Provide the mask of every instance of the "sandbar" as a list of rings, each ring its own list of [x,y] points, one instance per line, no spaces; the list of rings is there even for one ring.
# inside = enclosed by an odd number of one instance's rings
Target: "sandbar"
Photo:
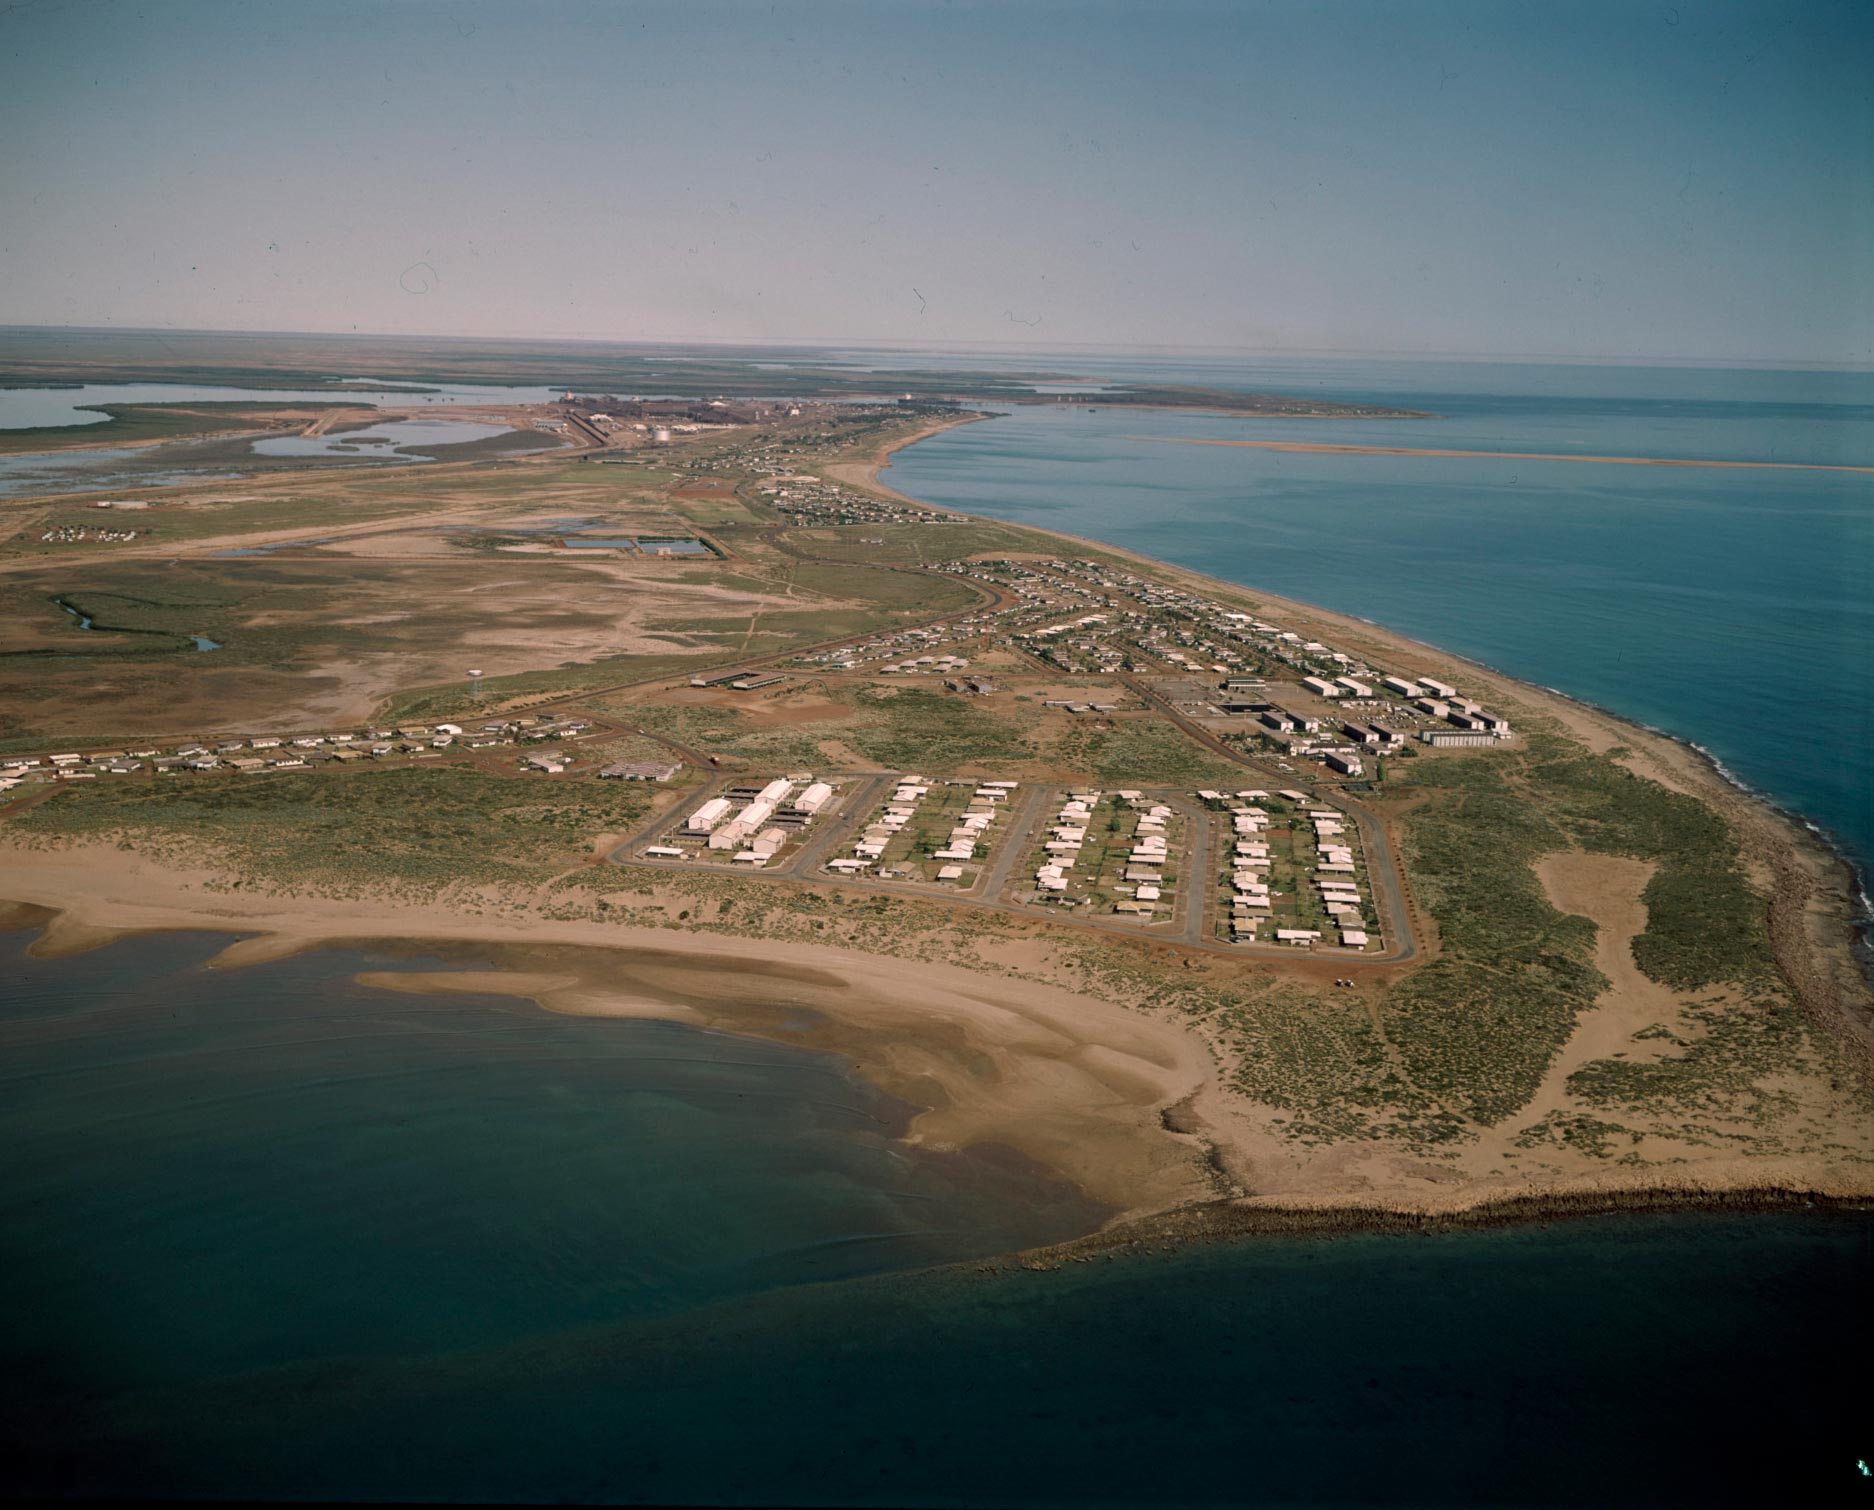
[[[1540,461],[1664,467],[1778,470],[1812,470],[1869,474],[1874,472],[1874,466],[1812,463],[1614,456],[1556,453],[1530,453],[1421,447],[1405,447],[1260,440],[1208,439],[1187,437],[1135,436],[1130,439],[1161,443],[1255,449],[1294,453],[1386,457],[1430,457]]]

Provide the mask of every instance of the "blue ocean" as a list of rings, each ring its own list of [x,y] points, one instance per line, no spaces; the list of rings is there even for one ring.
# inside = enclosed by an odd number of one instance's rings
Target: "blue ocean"
[[[1458,1232],[1263,1238],[1098,1259],[1039,1273],[989,1259],[1092,1229],[1104,1215],[1046,1172],[995,1152],[936,1158],[901,1141],[908,1113],[828,1056],[669,1024],[558,1017],[511,998],[413,995],[360,986],[356,974],[494,961],[336,947],[231,972],[207,967],[225,937],[157,934],[51,962],[31,957],[28,930],[0,933],[0,1486],[14,1496],[1064,1506],[1276,1503],[1867,1504],[1874,1447],[1863,1376],[1874,1337],[1874,1215],[1823,1210],[1636,1215]],[[1591,454],[1874,463],[1874,386],[1845,375],[1395,363],[1163,363],[1062,354],[1061,370],[1296,392],[1435,410],[1437,421],[1287,422],[1053,406],[963,427],[902,452],[887,480],[930,500],[1100,539],[1369,618],[1688,737],[1865,858],[1874,848],[1868,810],[1870,477],[1852,473],[1662,469],[1463,458],[1361,458],[1176,445],[1177,438],[1252,438]]]
[[[1179,443],[1196,440],[1257,440],[1468,451],[1874,467],[1874,376],[1868,373],[1311,359],[1244,365],[1060,356],[1054,359],[1104,379],[1191,383],[1430,411],[1437,419],[1285,420],[1055,405],[1021,409],[935,436],[897,454],[885,481],[926,501],[1108,542],[1235,582],[1359,616],[1698,743],[1739,780],[1826,830],[1866,873],[1874,845],[1874,472],[1682,468],[1497,458],[1307,454]]]

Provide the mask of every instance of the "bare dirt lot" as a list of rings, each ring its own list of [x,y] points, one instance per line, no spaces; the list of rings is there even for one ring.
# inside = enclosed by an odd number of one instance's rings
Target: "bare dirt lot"
[[[57,731],[77,737],[123,730],[185,728],[204,733],[356,722],[401,689],[458,679],[473,665],[491,678],[539,667],[628,655],[697,654],[715,647],[709,637],[647,627],[653,623],[744,621],[783,602],[747,587],[678,579],[667,564],[626,557],[513,560],[466,555],[443,563],[307,556],[47,569],[5,583],[6,649],[39,653],[0,655],[0,702],[31,726],[34,708],[57,714]],[[130,626],[144,633],[83,632],[58,599],[79,604],[102,626]],[[194,652],[187,638],[200,635],[220,644],[214,652]]]

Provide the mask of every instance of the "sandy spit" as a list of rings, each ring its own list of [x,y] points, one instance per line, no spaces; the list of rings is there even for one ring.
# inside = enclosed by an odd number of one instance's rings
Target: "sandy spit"
[[[1185,437],[1139,436],[1133,438],[1157,443],[1213,446],[1268,450],[1281,452],[1363,456],[1408,456],[1454,458],[1483,458],[1689,468],[1819,470],[1874,474],[1874,467],[1832,464],[1535,453],[1256,440],[1209,439]]]

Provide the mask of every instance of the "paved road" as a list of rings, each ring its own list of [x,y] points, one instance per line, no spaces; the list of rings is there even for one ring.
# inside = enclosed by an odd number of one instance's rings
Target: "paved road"
[[[1010,884],[1016,868],[1031,847],[1031,837],[1045,811],[1044,805],[1050,797],[1051,789],[1044,785],[1018,789],[1018,805],[1011,815],[998,852],[993,854],[973,894],[983,899],[1001,899]]]
[[[1184,813],[1189,838],[1178,900],[1182,912],[1178,921],[1178,936],[1188,944],[1209,943],[1215,936],[1208,931],[1209,901],[1215,889],[1217,857],[1213,848],[1215,824],[1208,811],[1189,811]]]

